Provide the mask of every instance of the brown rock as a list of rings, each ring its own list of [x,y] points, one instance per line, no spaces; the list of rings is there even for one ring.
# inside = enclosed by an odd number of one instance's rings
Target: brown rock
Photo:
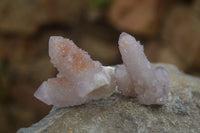
[[[107,40],[103,37],[100,37],[100,38],[94,35],[91,34],[93,33],[85,33],[81,36],[80,47],[83,49],[87,51],[91,55],[92,59],[97,60],[99,60],[102,64],[107,65],[112,65],[116,63],[120,57],[119,51],[116,44],[112,42],[114,41]]]
[[[38,27],[46,24],[57,23],[73,25],[79,19],[85,4],[85,0],[72,0],[74,1],[68,0],[19,0],[11,1],[7,0],[3,0],[1,1],[0,10],[0,32],[19,34],[31,34],[35,32],[38,28]]]
[[[166,45],[162,45],[161,42],[157,41],[153,41],[151,42],[147,42],[145,45],[144,50],[145,48],[145,53],[148,59],[152,62],[163,62],[176,65],[179,69],[184,70],[185,70],[187,66],[183,62],[174,50],[170,47]]]
[[[68,108],[54,107],[49,114],[43,119],[37,123],[27,128],[23,128],[19,129],[17,133],[43,133],[47,132],[49,133],[72,132],[83,133],[87,132],[102,133],[135,132],[190,132],[199,133],[200,131],[199,124],[200,126],[200,79],[198,78],[183,74],[175,66],[164,64],[155,64],[164,66],[169,72],[172,80],[172,84],[171,91],[172,93],[170,102],[168,104],[161,106],[146,106],[139,104],[136,99],[116,94],[106,99],[95,101],[84,105],[71,107]]]
[[[198,0],[194,0],[192,4],[192,6],[197,13],[200,13],[200,1]]]
[[[193,67],[200,68],[200,57],[199,59],[200,53],[199,51],[200,47],[200,37],[199,39],[200,33],[200,19],[198,15],[191,7],[180,5],[175,5],[170,12],[167,17],[164,26],[162,36],[164,43],[168,45],[175,50],[176,53],[187,66],[188,67]]]
[[[119,30],[132,32],[136,34],[147,35],[154,35],[159,32],[160,26],[160,22],[166,11],[166,10],[171,2],[171,0],[167,1],[151,0],[124,0],[126,1],[119,0],[115,0],[113,4],[111,6],[108,14],[108,18],[111,23]]]
[[[6,117],[6,113],[5,112],[7,111],[4,111],[4,108],[1,104],[0,107],[0,117],[1,115],[0,120],[0,124],[1,122],[0,127],[0,131],[2,132],[6,132],[4,133],[8,132],[11,132],[11,129],[9,127],[9,123]]]

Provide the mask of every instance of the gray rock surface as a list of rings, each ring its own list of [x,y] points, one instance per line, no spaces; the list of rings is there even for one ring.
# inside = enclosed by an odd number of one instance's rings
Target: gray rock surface
[[[37,123],[27,128],[23,128],[19,129],[17,133],[84,133],[126,133],[139,132],[137,133],[146,132],[160,132],[164,133],[169,132],[182,132],[180,133],[189,132],[200,132],[200,79],[198,78],[187,75],[179,71],[175,66],[166,64],[158,64],[165,67],[170,73],[172,81],[172,85],[171,89],[172,93],[170,100],[168,104],[161,106],[146,106],[139,104],[135,98],[126,97],[119,94],[115,94],[110,97],[109,98],[92,102],[80,106],[68,107],[70,108],[53,107],[51,111],[47,116]]]

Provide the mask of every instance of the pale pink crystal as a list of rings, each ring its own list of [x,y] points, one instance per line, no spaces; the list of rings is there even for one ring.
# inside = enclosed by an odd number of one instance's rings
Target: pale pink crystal
[[[118,65],[114,67],[106,67],[102,66],[100,62],[92,60],[88,54],[84,51],[78,48],[71,40],[60,37],[55,36],[50,38],[49,43],[49,54],[51,58],[51,61],[56,68],[57,68],[59,72],[56,78],[52,78],[47,81],[43,82],[42,84],[35,93],[35,96],[42,101],[50,105],[69,106],[78,105],[89,101],[107,97],[111,95],[114,91],[117,83],[118,89],[123,95],[137,97],[140,103],[148,105],[151,104],[164,104],[168,102],[170,93],[170,78],[168,72],[162,67],[157,67],[154,69],[151,64],[147,59],[144,53],[143,46],[138,43],[135,38],[128,34],[122,33],[119,39],[119,48],[123,59],[124,65]]]
[[[59,73],[56,78],[49,79],[49,80],[42,83],[42,84],[35,93],[35,96],[42,101],[50,105],[68,106],[77,105],[84,103],[90,100],[103,98],[109,96],[113,93],[115,85],[113,85],[113,80],[112,76],[114,73],[114,69],[109,67],[103,67],[100,62],[93,61],[88,54],[84,51],[78,48],[71,40],[60,37],[52,36],[49,41],[49,56],[51,57],[51,61],[57,69],[58,69]]]
[[[168,102],[169,101],[170,89],[170,77],[167,71],[162,67],[158,67],[154,69],[151,64],[147,59],[144,53],[143,47],[140,43],[135,40],[135,38],[130,35],[126,33],[122,33],[120,36],[119,41],[119,47],[125,67],[121,66],[116,67],[116,71],[115,75],[117,82],[118,87],[122,94],[129,96],[135,96],[136,93],[138,99],[140,103],[148,105],[153,104],[164,104]]]
[[[118,89],[123,95],[128,96],[134,96],[132,97],[136,96],[136,95],[133,84],[132,83],[132,82],[128,73],[126,70],[125,66],[123,65],[118,65],[116,66],[115,67],[115,75],[116,83],[118,87]]]

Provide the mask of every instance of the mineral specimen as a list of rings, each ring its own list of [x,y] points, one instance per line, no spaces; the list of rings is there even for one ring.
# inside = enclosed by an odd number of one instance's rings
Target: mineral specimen
[[[71,40],[60,37],[52,36],[49,41],[49,55],[54,66],[58,69],[59,73],[58,73],[56,78],[52,78],[47,81],[43,82],[39,89],[35,92],[35,96],[42,101],[49,105],[69,106],[82,104],[90,100],[92,100],[107,97],[111,95],[115,89],[114,78],[114,68],[110,67],[103,67],[100,62],[92,60],[88,54],[84,51],[78,48]]]
[[[120,36],[119,41],[119,45],[120,53],[121,53],[124,65],[120,65],[116,67],[115,73],[116,81],[118,86],[118,90],[124,95],[129,96],[133,96],[133,97],[137,95],[137,97],[140,103],[148,105],[153,104],[164,104],[168,102],[169,101],[170,89],[170,77],[167,71],[162,67],[157,67],[154,69],[151,64],[147,59],[144,53],[143,47],[140,43],[135,40],[135,38],[130,35],[126,33],[122,33]]]
[[[80,49],[70,40],[62,37],[58,37],[54,36],[50,38],[49,43],[49,55],[53,64],[59,71],[56,78],[52,78],[42,83],[42,84],[35,93],[35,96],[42,101],[49,105],[70,106],[82,104],[91,100],[95,100],[108,97],[113,94],[116,88],[118,88],[118,91],[126,96],[138,97],[140,103],[148,105],[153,104],[164,104],[169,101],[170,89],[170,78],[168,72],[162,67],[157,67],[154,69],[151,64],[147,59],[144,53],[143,47],[136,41],[134,37],[126,33],[121,33],[119,40],[119,47],[122,57],[124,64],[113,67],[107,66],[103,66],[100,62],[92,60],[88,54],[84,51]]]

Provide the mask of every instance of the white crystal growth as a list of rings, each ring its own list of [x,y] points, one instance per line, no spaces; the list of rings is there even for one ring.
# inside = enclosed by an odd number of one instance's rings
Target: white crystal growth
[[[147,59],[144,53],[143,46],[130,35],[126,33],[122,33],[120,36],[119,41],[119,45],[120,53],[121,53],[124,65],[120,65],[116,67],[115,73],[116,81],[118,86],[118,90],[124,95],[129,96],[133,96],[133,97],[137,95],[137,97],[140,103],[148,105],[153,104],[164,104],[168,102],[169,101],[170,89],[170,77],[167,71],[162,67],[157,67],[154,69],[151,64]]]
[[[111,95],[115,91],[114,72],[114,68],[110,67],[103,67],[100,62],[92,60],[88,54],[84,51],[78,48],[71,40],[60,37],[54,36],[50,37],[49,44],[49,55],[54,66],[58,69],[59,73],[58,73],[56,78],[52,78],[47,81],[43,82],[34,95],[39,99],[49,105],[69,106],[82,104],[90,100],[94,100],[107,97]]]
[[[70,40],[62,37],[56,36],[51,37],[49,41],[49,55],[51,59],[52,64],[57,68],[59,72],[55,78],[48,79],[47,81],[43,82],[34,95],[40,100],[49,105],[70,106],[82,104],[91,100],[95,100],[108,97],[114,93],[116,86],[117,86],[119,92],[126,96],[137,97],[140,103],[148,105],[153,104],[164,104],[169,101],[170,89],[170,77],[167,71],[162,67],[157,67],[154,69],[151,64],[147,59],[144,53],[143,47],[140,43],[136,41],[134,37],[126,33],[121,33],[119,40],[119,47],[122,57],[124,64],[113,67],[107,66],[102,66],[100,62],[92,60],[88,54],[84,51],[80,49]]]
[[[115,73],[116,83],[118,87],[118,89],[123,95],[127,96],[131,96],[135,97],[136,95],[133,84],[132,85],[132,81],[124,65],[117,65],[115,68]]]

